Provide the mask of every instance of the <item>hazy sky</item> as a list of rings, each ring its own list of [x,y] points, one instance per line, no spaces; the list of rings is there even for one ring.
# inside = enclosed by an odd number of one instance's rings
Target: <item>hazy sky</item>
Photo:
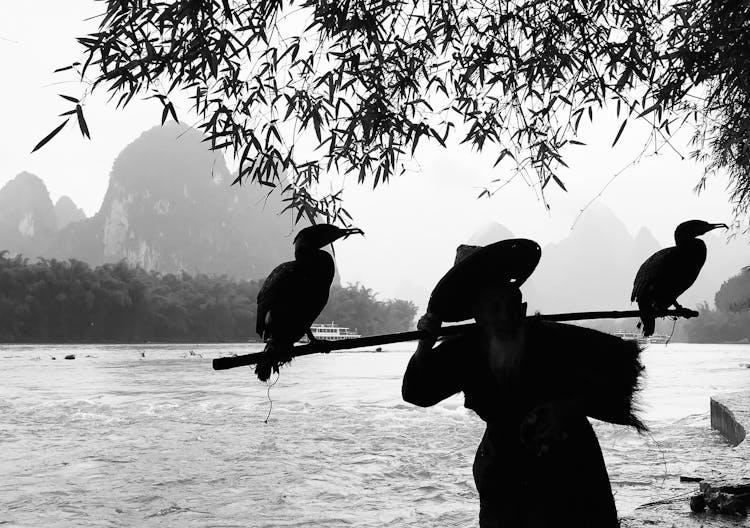
[[[645,129],[631,122],[616,148],[609,148],[620,123],[611,114],[586,127],[580,138],[589,145],[570,149],[565,159],[571,168],[563,174],[569,193],[550,187],[547,197],[553,209],[548,213],[534,190],[519,179],[490,199],[475,199],[485,181],[508,176],[507,168],[492,170],[493,154],[479,155],[466,148],[445,149],[422,143],[407,175],[373,192],[368,187],[346,186],[345,199],[357,225],[365,230],[367,238],[340,243],[337,253],[344,281],[359,280],[388,297],[405,288],[427,289],[452,262],[455,245],[468,239],[474,231],[489,222],[499,222],[519,236],[531,237],[543,244],[565,237],[582,207],[597,195],[615,173],[637,158],[646,137]],[[40,152],[29,154],[34,145],[62,120],[56,115],[69,109],[69,104],[55,94],[81,95],[81,87],[73,83],[56,84],[69,78],[52,71],[79,58],[76,38],[96,28],[96,21],[82,21],[97,14],[102,4],[91,0],[39,1],[5,3],[0,21],[0,61],[7,75],[0,88],[3,109],[2,152],[0,159],[0,186],[23,170],[38,174],[46,183],[54,199],[66,194],[90,216],[98,210],[107,187],[110,168],[116,155],[142,132],[160,122],[161,105],[157,102],[134,102],[123,112],[107,106],[103,92],[87,100],[85,109],[93,140],[83,140],[74,121]],[[698,218],[716,222],[732,219],[723,179],[711,180],[709,188],[698,197],[692,190],[703,170],[699,165],[665,149],[661,155],[646,157],[616,178],[596,201],[611,208],[634,234],[645,224],[663,246],[671,243],[674,226],[685,219]],[[674,144],[687,156],[689,149],[681,139]]]

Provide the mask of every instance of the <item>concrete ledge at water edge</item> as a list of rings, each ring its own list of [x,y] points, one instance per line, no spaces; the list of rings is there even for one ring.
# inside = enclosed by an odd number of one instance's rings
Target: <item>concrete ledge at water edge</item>
[[[701,482],[688,503],[688,496],[668,502],[654,504],[637,510],[621,521],[622,528],[642,528],[658,526],[679,528],[750,527],[750,517],[741,514],[745,511],[750,512],[750,462],[747,465],[747,475],[728,474],[717,478],[713,476]],[[710,397],[711,427],[721,433],[731,446],[731,458],[738,457],[750,461],[750,438],[746,438],[750,431],[750,391]],[[715,469],[721,471],[721,461],[717,461]],[[690,508],[701,511],[694,513]]]
[[[719,432],[734,446],[739,446],[745,439],[747,433],[750,428],[750,392],[746,392],[732,393],[725,395],[712,396],[710,400],[711,427]]]

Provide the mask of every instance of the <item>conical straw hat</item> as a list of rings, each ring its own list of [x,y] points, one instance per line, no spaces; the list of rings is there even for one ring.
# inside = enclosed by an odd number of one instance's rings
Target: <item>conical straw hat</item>
[[[541,248],[536,242],[526,239],[508,239],[485,246],[476,246],[462,245],[457,248],[454,266],[438,281],[431,295],[427,311],[434,313],[444,322],[456,322],[473,318],[472,305],[477,291],[490,282],[505,281],[518,287],[522,285],[534,271],[541,257]]]

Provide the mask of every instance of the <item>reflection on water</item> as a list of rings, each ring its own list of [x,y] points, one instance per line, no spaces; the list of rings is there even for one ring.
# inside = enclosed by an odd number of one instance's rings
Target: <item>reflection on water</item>
[[[2,346],[0,352],[3,382],[0,388],[0,509],[9,525],[44,526],[470,526],[476,523],[478,503],[471,473],[473,455],[483,430],[483,423],[462,405],[462,397],[454,397],[431,409],[419,409],[400,401],[401,376],[409,356],[405,345],[393,345],[381,353],[347,353],[302,357],[289,366],[269,392],[274,404],[268,424],[263,423],[269,411],[268,387],[254,379],[250,367],[215,373],[211,368],[212,357],[258,350],[254,345],[140,346]],[[696,474],[715,464],[739,465],[731,450],[708,426],[708,395],[747,388],[750,380],[750,346],[652,345],[644,354],[649,376],[641,399],[653,436],[644,438],[622,427],[595,423],[621,513],[643,503],[683,493],[695,486],[679,483],[679,474]],[[76,360],[61,359],[74,352]]]

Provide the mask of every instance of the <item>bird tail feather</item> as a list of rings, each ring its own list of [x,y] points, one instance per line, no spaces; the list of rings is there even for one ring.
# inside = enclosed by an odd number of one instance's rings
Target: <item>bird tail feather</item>
[[[652,307],[645,302],[640,301],[638,305],[640,313],[640,317],[641,323],[637,326],[642,329],[644,337],[648,337],[654,334],[655,328],[655,318]]]
[[[654,334],[655,328],[655,319],[652,315],[648,314],[642,314],[641,317],[643,333],[644,337],[648,337]]]

